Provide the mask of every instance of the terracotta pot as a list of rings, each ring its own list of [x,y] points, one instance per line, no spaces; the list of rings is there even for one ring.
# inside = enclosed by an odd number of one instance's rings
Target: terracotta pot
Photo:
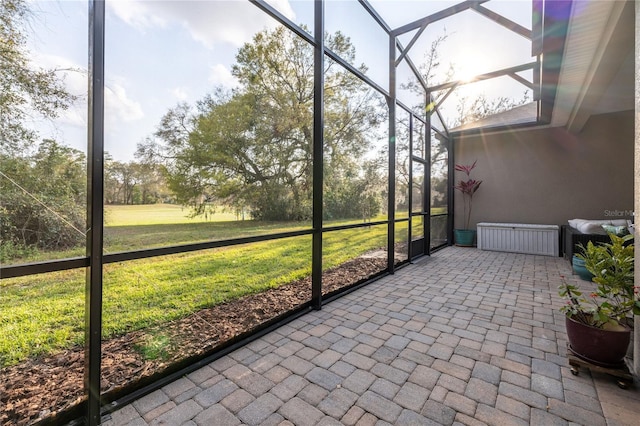
[[[586,325],[572,319],[566,316],[566,328],[570,349],[576,356],[584,360],[603,367],[619,367],[624,365],[624,360],[630,340],[631,330],[626,327],[622,330],[605,330]]]

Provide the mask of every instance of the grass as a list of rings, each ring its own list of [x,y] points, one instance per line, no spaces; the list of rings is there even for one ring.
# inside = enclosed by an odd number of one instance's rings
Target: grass
[[[311,235],[237,246],[105,265],[103,289],[103,337],[107,338],[180,318],[200,309],[278,286],[309,275],[311,271]],[[47,354],[82,343],[84,336],[84,310],[85,278],[83,270],[72,270],[11,279],[0,280],[0,367],[17,363],[30,357]],[[107,249],[112,251],[191,242],[193,238],[208,239],[267,233],[288,229],[309,229],[305,224],[245,222],[209,222],[133,225],[139,219],[140,210],[122,208],[137,217],[129,219],[119,210],[120,222],[129,224],[108,227],[105,233],[109,242]],[[363,253],[386,245],[386,225],[325,233],[323,243],[323,268],[328,269]],[[164,357],[163,351],[171,344],[158,335],[140,349],[148,357]]]
[[[138,205],[105,206],[107,222],[104,228],[104,254],[141,249],[227,239],[307,229],[311,228],[311,222],[265,222],[250,220],[236,221],[234,216],[228,213],[218,212],[208,219],[188,217],[189,211],[179,206],[166,204]],[[83,247],[73,249],[51,252],[32,252],[19,259],[14,259],[7,263],[15,264],[67,258],[86,255]],[[342,225],[361,222],[361,220],[342,220],[338,221],[325,221],[324,226]],[[386,216],[372,217],[372,221],[387,220]],[[406,212],[398,212],[398,218],[406,217]],[[396,227],[402,227],[404,223],[398,223]]]
[[[169,359],[173,343],[170,337],[162,333],[150,333],[142,343],[134,346],[137,351],[142,355],[145,360],[154,360],[159,359],[164,361]]]
[[[179,206],[163,204],[137,206],[122,205],[114,206],[106,206],[106,223],[104,229],[104,253],[108,254],[117,252],[209,241],[269,234],[310,228],[312,223],[296,222],[263,222],[251,220],[239,221],[235,220],[235,216],[228,213],[218,212],[207,220],[201,217],[195,218],[188,218],[189,211]],[[22,258],[10,260],[12,264],[60,259],[85,255],[85,248],[79,247],[74,249],[51,252],[34,252]]]
[[[152,225],[167,224],[188,224],[208,222],[233,221],[237,219],[235,215],[224,210],[224,208],[219,208],[212,214],[207,217],[201,216],[191,218],[189,209],[179,205],[167,204],[153,204],[151,205],[109,205],[105,206],[106,227],[121,226]]]
[[[105,253],[155,247],[185,244],[205,241],[220,240],[298,230],[309,229],[311,225],[287,222],[232,221],[228,222],[213,222],[186,224],[182,224],[123,226],[117,226],[105,228],[104,236],[105,240]]]
[[[10,365],[30,356],[43,355],[82,341],[84,326],[84,270],[73,270],[29,277],[0,280],[0,366]]]

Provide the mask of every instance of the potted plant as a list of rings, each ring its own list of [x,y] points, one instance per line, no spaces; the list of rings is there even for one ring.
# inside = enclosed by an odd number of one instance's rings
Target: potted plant
[[[593,281],[598,286],[587,297],[583,296],[577,286],[569,283],[562,276],[562,283],[559,288],[559,295],[566,300],[561,310],[566,316],[566,327],[569,349],[578,357],[599,366],[616,368],[622,366],[629,345],[631,332],[627,316],[631,314],[640,314],[640,301],[636,300],[637,286],[634,286],[634,244],[625,244],[632,236],[621,237],[610,233],[611,243],[601,243],[597,245],[589,242],[582,255],[586,268],[593,276]]]
[[[464,229],[454,229],[455,241],[456,244],[462,246],[472,246],[474,241],[476,232],[469,228],[472,206],[473,196],[478,189],[482,181],[476,180],[471,178],[471,171],[476,167],[477,160],[470,165],[455,164],[455,170],[465,173],[466,178],[460,180],[454,187],[454,188],[462,193],[464,206]]]
[[[593,277],[592,273],[588,271],[585,265],[585,261],[583,255],[579,253],[575,253],[572,258],[572,268],[575,273],[582,279],[586,281],[592,281]]]

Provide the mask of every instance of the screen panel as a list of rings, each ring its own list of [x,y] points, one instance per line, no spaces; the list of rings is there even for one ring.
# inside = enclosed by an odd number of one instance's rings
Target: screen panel
[[[79,2],[7,2],[3,5],[2,82],[0,133],[0,265],[13,265],[48,260],[54,260],[83,255],[86,237],[87,157],[87,75],[88,67],[86,47],[88,42],[87,28],[88,20],[86,4]]]
[[[164,17],[166,25],[151,24],[143,31],[128,18],[126,6],[116,1],[112,13],[107,15],[106,37],[109,48],[106,55],[105,148],[108,152],[105,163],[105,249],[106,253],[268,234],[310,228],[312,213],[313,47],[249,2],[143,2],[140,6],[147,15]],[[202,21],[202,15],[214,20]]]
[[[11,403],[2,405],[0,412],[0,424],[30,424],[44,417],[48,417],[77,406],[85,400],[83,384],[84,356],[85,270],[72,270],[0,280],[0,388],[3,400]]]
[[[436,248],[448,244],[448,234],[447,229],[448,217],[445,215],[441,215],[437,216],[432,216],[430,219],[430,249]]]
[[[412,216],[411,222],[412,224],[411,235],[412,241],[424,238],[425,234],[424,232],[425,224],[425,216],[421,214],[419,215]],[[417,255],[414,252],[413,255]]]
[[[431,192],[430,197],[431,215],[447,214],[448,203],[449,181],[448,171],[449,161],[448,142],[438,134],[432,130],[431,135]]]
[[[311,236],[302,236],[139,260],[105,265],[103,308],[102,375],[103,391],[114,392],[137,381],[163,371],[170,365],[195,357],[202,356],[229,340],[254,330],[263,324],[297,308],[311,300]]]
[[[387,269],[387,225],[377,225],[323,233],[323,295],[360,282]]]
[[[362,6],[359,2],[351,1],[328,1],[324,3],[325,9],[325,37],[326,47],[363,73],[384,90],[387,90],[389,82],[388,74],[389,70],[388,57],[389,36]]]
[[[412,176],[412,207],[411,209],[412,213],[421,213],[426,211],[425,200],[424,201],[425,193],[425,175],[427,167],[423,164],[414,161],[412,167],[413,171]]]
[[[394,253],[394,261],[396,265],[404,262],[408,260],[408,248],[410,239],[409,238],[408,228],[409,222],[407,219],[402,221],[396,221],[395,226]]]
[[[323,199],[323,221],[325,226],[340,225],[348,223],[374,222],[387,219],[388,167],[388,111],[384,97],[341,66],[330,59],[326,57],[324,126]]]
[[[411,165],[410,154],[410,114],[402,108],[396,106],[396,134],[395,147],[396,151],[395,172],[395,200],[396,218],[407,218],[410,210],[409,202],[410,180],[410,169]]]

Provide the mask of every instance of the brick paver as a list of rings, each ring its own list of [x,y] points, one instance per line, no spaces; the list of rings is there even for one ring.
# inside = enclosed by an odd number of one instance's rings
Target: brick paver
[[[609,377],[585,371],[574,377],[568,369],[563,318],[558,312],[557,288],[561,273],[573,280],[569,263],[560,258],[483,251],[450,247],[324,306],[171,383],[103,418],[106,426],[183,425],[376,425],[395,424],[444,425],[517,424],[562,425],[572,424],[610,425],[634,425],[640,413],[640,391],[637,386],[622,392]]]

